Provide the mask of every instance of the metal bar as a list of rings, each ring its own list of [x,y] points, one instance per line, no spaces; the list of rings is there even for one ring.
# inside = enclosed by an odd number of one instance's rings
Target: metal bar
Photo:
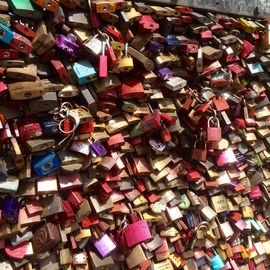
[[[189,7],[194,8],[221,13],[225,13],[237,15],[241,16],[245,16],[259,18],[265,18],[270,17],[270,0],[151,0],[152,3],[160,4],[165,5],[181,5]]]

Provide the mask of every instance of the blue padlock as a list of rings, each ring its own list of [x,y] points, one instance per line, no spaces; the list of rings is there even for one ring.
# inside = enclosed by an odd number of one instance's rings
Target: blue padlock
[[[59,123],[52,119],[43,119],[45,120],[41,122],[44,134],[47,135],[56,135],[59,131]]]
[[[47,175],[60,168],[61,166],[61,164],[56,153],[52,152],[47,153],[42,155],[32,157],[32,162],[34,170],[39,176],[42,176]]]
[[[222,269],[225,265],[225,264],[221,256],[215,251],[214,250],[215,255],[211,258],[212,260],[212,262],[211,266],[213,270],[218,270]]]
[[[87,84],[88,83],[97,79],[97,74],[94,68],[90,62],[86,59],[73,63],[73,69],[76,75],[79,85]]]
[[[0,24],[0,40],[7,44],[9,44],[10,43],[14,36],[14,35],[13,31],[6,26],[1,23]]]
[[[180,42],[176,37],[175,35],[169,35],[166,37],[166,41],[165,42],[167,46],[166,47],[166,51],[175,50],[180,47]]]
[[[13,196],[7,195],[4,200],[2,214],[4,218],[7,223],[14,224],[18,223],[18,219],[19,215],[20,206],[17,198]]]

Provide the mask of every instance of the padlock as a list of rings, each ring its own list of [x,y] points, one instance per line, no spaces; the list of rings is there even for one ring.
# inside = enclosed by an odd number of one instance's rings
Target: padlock
[[[200,161],[205,162],[207,157],[207,151],[205,142],[204,144],[204,148],[197,148],[198,141],[195,141],[194,146],[192,150],[191,158],[194,160],[196,160]]]
[[[87,108],[83,107],[78,107],[80,108],[70,110],[69,113],[69,114],[75,118],[78,117],[79,119],[79,124],[81,124],[90,123],[88,122],[92,119],[92,115],[91,115],[89,110]]]
[[[123,99],[134,99],[134,98],[138,99],[144,96],[144,89],[142,83],[135,79],[132,79],[122,84],[121,88],[119,90],[119,96]]]
[[[46,1],[44,0],[34,0],[35,3],[41,7],[50,10],[48,11],[56,12],[56,10],[57,10],[59,6],[58,2],[57,2],[53,0]]]
[[[65,52],[69,55],[73,56],[77,56],[79,52],[79,47],[76,43],[74,36],[70,35],[66,36],[58,34],[57,36],[56,34],[55,42],[56,46],[63,50]]]
[[[18,221],[20,206],[18,201],[17,198],[16,198],[12,196],[6,196],[4,200],[3,210],[2,214],[6,222],[12,224],[16,224]]]
[[[73,69],[77,78],[79,85],[87,84],[88,83],[92,81],[97,79],[97,75],[95,70],[91,63],[88,60],[84,59],[86,60],[81,60],[73,64]]]
[[[207,130],[207,141],[220,141],[222,138],[222,132],[219,121],[217,117],[209,117],[208,121]],[[212,121],[217,123],[217,127],[211,127],[211,121]]]
[[[99,39],[98,40],[98,35],[96,35],[87,39],[83,42],[83,48],[85,48],[85,50],[95,57],[99,56],[101,54],[102,50],[103,41]]]
[[[32,158],[32,162],[34,169],[37,174],[41,176],[46,175],[60,168],[61,166],[57,154],[56,154],[53,152],[48,152],[48,154],[44,154],[39,156],[33,156]]]
[[[140,19],[138,23],[138,31],[141,33],[153,32],[159,28],[159,24],[155,22],[151,16],[149,15],[143,15]]]
[[[187,81],[184,79],[180,77],[175,76],[173,77],[172,77],[165,82],[164,86],[170,90],[172,91],[176,91],[181,89],[183,88],[187,85]]]
[[[47,223],[41,227],[34,233],[33,238],[33,247],[36,253],[37,252],[45,252],[59,244],[61,240],[60,235],[59,229],[58,228],[55,224],[51,223]]]
[[[126,43],[125,46],[125,54],[123,58],[121,58],[118,62],[117,69],[121,72],[128,72],[132,70],[133,70],[134,66],[133,68],[133,59],[129,56],[128,55],[128,43]]]
[[[43,134],[40,123],[36,120],[35,119],[31,120],[30,119],[22,122],[18,123],[18,128],[21,140],[25,141],[30,139],[34,139],[39,137]]]
[[[106,46],[105,41],[102,41],[102,52],[100,56],[99,57],[99,77],[104,78],[106,78],[108,75],[108,62],[107,55],[105,55],[105,48]]]
[[[97,13],[112,13],[114,12],[116,7],[115,6],[113,3],[106,1],[91,1],[93,6],[95,9]]]
[[[212,266],[214,270],[218,270],[223,268],[225,265],[223,260],[219,254],[215,251],[214,252],[215,255],[212,258],[212,263],[211,267]]]
[[[1,23],[0,24],[1,37],[0,40],[7,44],[9,44],[12,40],[14,37],[14,32],[11,30],[6,26]]]
[[[116,246],[115,244],[106,233],[102,237],[94,241],[94,246],[98,251],[102,258],[106,257],[112,253],[116,248]]]
[[[16,0],[12,0],[10,3],[10,6],[14,14],[16,14],[16,15],[30,18],[35,19],[41,19],[42,17],[42,12],[34,5],[32,5],[32,3],[30,0],[25,2],[22,6],[22,4],[20,1]]]
[[[151,237],[151,235],[146,221],[142,220],[128,225],[126,227],[124,230],[124,234],[127,244],[128,247],[131,247],[144,241],[146,241],[150,239]]]

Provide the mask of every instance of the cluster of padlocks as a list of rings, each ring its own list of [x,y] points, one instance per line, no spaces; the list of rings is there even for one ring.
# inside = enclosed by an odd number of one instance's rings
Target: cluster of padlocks
[[[141,2],[118,0],[0,0],[0,270],[125,270],[171,270],[175,269],[192,270],[270,270],[270,109],[269,105],[270,77],[270,19],[253,19],[193,10],[182,6],[159,6]]]

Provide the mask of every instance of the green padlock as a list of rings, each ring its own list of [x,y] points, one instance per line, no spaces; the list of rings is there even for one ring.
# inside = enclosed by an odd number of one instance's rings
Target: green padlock
[[[189,199],[187,195],[185,194],[184,193],[181,197],[181,201],[183,201],[178,205],[180,209],[189,209],[191,204]]]
[[[123,101],[122,110],[128,112],[133,113],[137,110],[138,106],[134,103],[129,101]]]
[[[20,16],[29,18],[34,19],[41,19],[43,14],[41,10],[35,6],[34,6],[30,0],[10,0],[9,3],[10,6],[14,14]]]
[[[138,123],[133,129],[130,134],[130,137],[137,137],[145,133],[144,132],[144,131],[141,125],[141,123]]]

